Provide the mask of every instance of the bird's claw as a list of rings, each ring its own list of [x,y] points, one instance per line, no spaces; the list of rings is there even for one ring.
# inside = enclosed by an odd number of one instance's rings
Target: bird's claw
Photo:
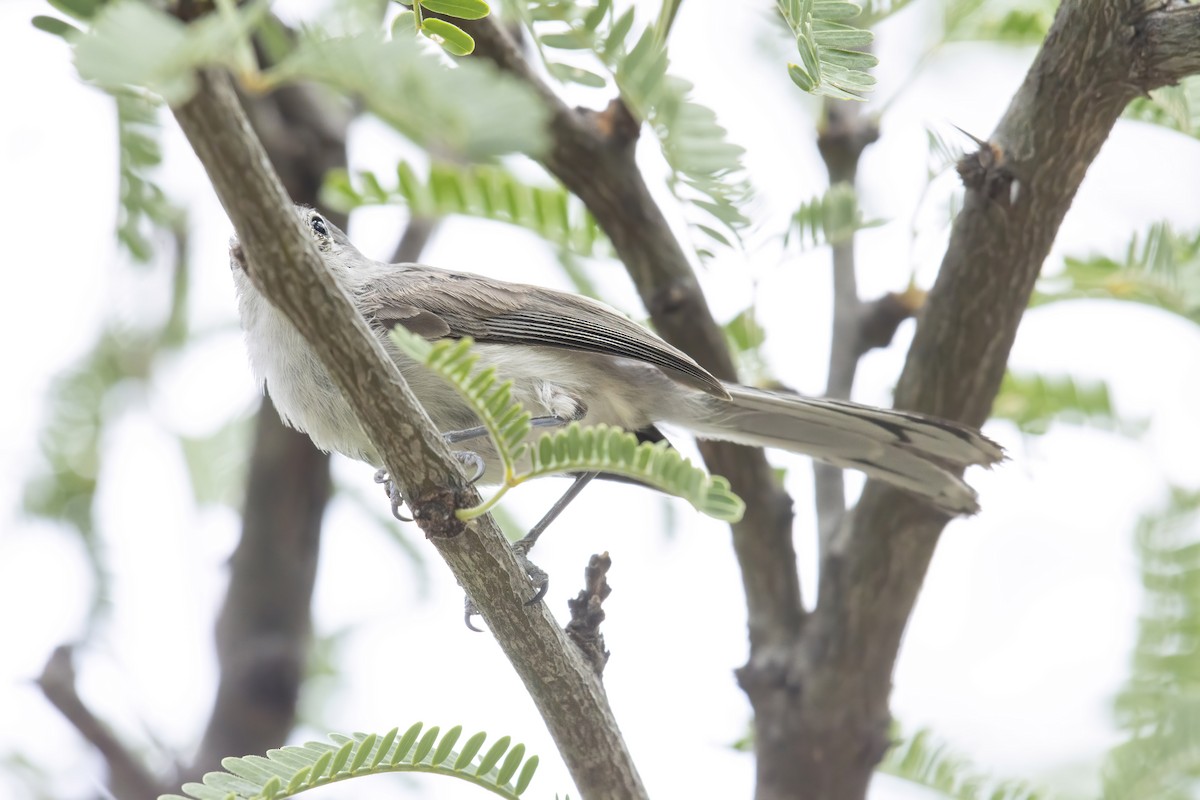
[[[482,633],[483,630],[475,626],[472,621],[472,618],[480,615],[479,611],[469,596],[464,595],[464,622],[467,628],[473,632]]]
[[[514,543],[512,547],[513,551],[526,574],[535,587],[535,594],[524,603],[528,606],[534,605],[542,600],[548,592],[549,580],[549,575],[529,559],[528,553],[534,542],[523,539]]]
[[[454,458],[464,467],[469,467],[474,470],[473,474],[468,477],[468,482],[473,484],[481,478],[486,470],[486,464],[483,458],[479,454],[472,451],[464,450],[453,451]]]
[[[395,483],[391,478],[386,468],[380,468],[375,473],[373,479],[376,483],[383,485],[388,498],[391,504],[391,510],[394,517],[400,521],[405,522],[412,522],[413,519],[405,516],[400,513],[400,508],[404,503],[404,499],[400,491]]]
[[[391,478],[386,468],[378,468],[373,477],[374,482],[383,485],[388,498],[391,504],[391,510],[394,517],[403,522],[410,522],[414,520],[400,513],[400,509],[404,504],[404,498],[397,485]],[[486,469],[486,463],[482,457],[471,451],[454,451],[453,455],[457,461],[465,467],[471,468],[473,472],[468,478],[469,483],[473,484],[482,477]]]
[[[548,574],[528,559],[528,553],[536,539],[536,534],[514,543],[513,550],[519,562],[532,583],[535,590],[531,598],[524,602],[526,606],[533,605],[543,600],[548,591],[549,581]],[[374,475],[374,481],[384,486],[391,505],[393,515],[401,521],[412,522],[410,518],[401,515],[400,508],[404,503],[404,498],[386,468],[379,468]],[[468,474],[468,482],[473,484],[483,477],[486,470],[486,462],[478,453],[468,450],[456,450],[451,453]],[[482,632],[481,628],[476,627],[473,623],[473,618],[481,615],[470,597],[464,597],[464,622],[467,628],[475,632]],[[447,443],[452,444],[462,439],[446,436]]]
[[[543,600],[548,591],[549,577],[547,573],[531,561],[527,555],[528,547],[522,540],[513,544],[514,553],[526,574],[534,586],[535,592],[531,598],[525,601],[524,605],[532,606]],[[464,623],[469,630],[476,632],[483,632],[473,624],[473,618],[480,615],[479,611],[469,596],[464,596]]]

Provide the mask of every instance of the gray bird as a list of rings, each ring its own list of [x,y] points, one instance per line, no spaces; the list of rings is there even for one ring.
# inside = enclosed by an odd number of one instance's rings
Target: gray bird
[[[951,515],[977,512],[976,493],[958,476],[967,465],[990,465],[1004,458],[1002,448],[971,427],[919,414],[761,390],[718,380],[684,353],[606,305],[573,294],[414,264],[387,264],[367,258],[354,247],[345,234],[316,211],[299,205],[296,210],[338,284],[347,292],[451,447],[479,465],[481,482],[499,482],[501,468],[489,438],[478,435],[479,420],[449,384],[395,349],[385,332],[398,325],[431,340],[470,336],[483,366],[494,366],[501,377],[513,380],[513,396],[535,415],[535,426],[605,423],[636,433],[644,440],[661,440],[656,423],[676,424],[702,438],[789,450],[838,467],[858,470],[919,496]],[[382,461],[324,367],[294,326],[257,291],[249,277],[237,238],[231,241],[231,264],[252,368],[258,383],[268,392],[285,423],[309,435],[318,447],[380,466]],[[594,473],[583,476],[549,517],[553,516]]]

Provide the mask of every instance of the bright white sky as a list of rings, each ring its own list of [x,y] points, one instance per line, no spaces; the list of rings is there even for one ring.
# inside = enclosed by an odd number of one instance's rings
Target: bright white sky
[[[1167,481],[1200,487],[1200,465],[1188,443],[1200,442],[1200,331],[1163,313],[1111,303],[1082,302],[1029,313],[1013,352],[1013,367],[1109,381],[1120,412],[1151,424],[1140,440],[1062,425],[1031,441],[1003,422],[986,427],[1013,459],[995,472],[968,474],[981,495],[983,514],[948,527],[906,638],[895,678],[894,712],[908,729],[927,725],[988,771],[1088,791],[1103,750],[1116,740],[1108,705],[1127,668],[1139,598],[1131,540],[1134,520],[1164,498]],[[0,128],[0,210],[7,242],[0,320],[7,375],[0,439],[0,752],[18,749],[40,764],[58,764],[55,796],[92,795],[101,765],[30,683],[55,645],[81,636],[90,581],[74,534],[20,515],[22,483],[38,461],[36,441],[47,383],[87,349],[105,317],[141,324],[161,310],[165,271],[134,272],[112,239],[116,198],[115,125],[110,101],[77,81],[62,43],[29,27],[28,18],[47,9],[39,0],[10,0],[0,7],[0,73],[9,76]],[[195,507],[173,431],[201,436],[257,402],[240,341],[224,246],[231,230],[187,145],[168,118],[163,186],[194,215],[193,325],[214,332],[160,368],[149,393],[131,392],[108,439],[98,511],[105,555],[114,577],[113,616],[79,658],[82,693],[97,711],[146,751],[164,747],[190,757],[216,685],[210,633],[239,526],[233,510]],[[746,657],[744,606],[728,530],[672,502],[677,536],[660,534],[665,502],[635,487],[599,486],[584,493],[538,549],[538,562],[555,576],[547,602],[562,617],[590,553],[609,550],[614,559],[605,633],[613,654],[605,676],[610,698],[651,793],[662,797],[749,796],[753,762],[728,746],[744,732],[750,710],[732,675]],[[352,504],[337,499],[328,514],[314,610],[320,635],[341,634],[340,685],[312,684],[308,700],[325,718],[297,741],[335,730],[381,731],[419,721],[513,735],[543,757],[532,792],[541,798],[573,790],[543,726],[492,638],[462,629],[460,591],[414,527],[409,536],[430,560],[429,594],[422,595],[411,562]],[[928,286],[944,246],[944,230],[928,224],[914,245],[908,233],[926,170],[924,125],[954,123],[985,136],[1003,112],[1033,51],[959,45],[939,52],[913,77],[909,70],[931,18],[924,1],[882,30],[881,99],[907,86],[883,120],[883,138],[863,159],[861,194],[869,215],[895,221],[860,238],[861,289],[867,298],[904,286],[912,268]],[[812,103],[790,85],[764,14],[706,0],[686,2],[673,35],[674,71],[691,79],[747,154],[768,233],[803,200],[823,191],[824,173],[812,142]],[[1061,234],[1055,253],[1120,252],[1132,232],[1162,218],[1195,229],[1200,147],[1176,134],[1122,121],[1089,175]],[[717,319],[729,319],[757,297],[771,366],[782,381],[814,393],[824,385],[830,307],[827,253],[783,257],[764,233],[746,255],[727,255],[700,272]],[[564,287],[552,255],[534,237],[493,224],[454,220],[444,226],[425,255],[428,263]],[[810,466],[806,460],[775,454],[788,467],[807,594],[814,588]],[[864,358],[855,398],[886,405],[912,331],[910,322],[891,349]],[[408,149],[378,124],[364,120],[352,131],[353,162],[387,172]],[[384,209],[355,216],[350,235],[370,254],[386,258],[398,234],[402,212]],[[399,792],[384,778],[339,790],[339,796],[479,797],[477,789],[426,778]],[[643,315],[621,269],[597,264],[591,273],[616,305]],[[531,523],[563,487],[549,481],[519,491],[508,507]],[[375,498],[370,468],[338,459],[338,482]],[[882,778],[871,791],[878,800],[927,795]],[[946,177],[919,218],[932,223],[954,181]],[[660,161],[644,141],[646,168],[655,175]],[[13,797],[17,784],[0,773],[0,793]]]

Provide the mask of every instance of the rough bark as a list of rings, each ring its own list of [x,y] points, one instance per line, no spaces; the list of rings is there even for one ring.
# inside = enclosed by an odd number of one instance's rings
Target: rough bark
[[[422,526],[480,611],[538,707],[583,797],[645,797],[645,793],[598,679],[543,605],[525,606],[521,601],[530,585],[503,536],[489,517],[465,526],[454,516],[455,508],[477,504],[479,496],[465,481],[443,442],[398,371],[325,268],[310,238],[304,233],[237,102],[227,75],[206,70],[198,76],[199,91],[188,103],[173,109],[237,230],[258,287],[306,337],[353,408]]]
[[[987,150],[974,166],[982,169],[955,224],[939,277],[920,316],[916,335],[896,392],[896,405],[974,424],[984,422],[996,394],[1016,331],[1045,257],[1087,169],[1127,103],[1138,94],[1198,69],[1200,46],[1195,34],[1200,8],[1155,9],[1127,0],[1068,0],[1061,5],[1046,40],[992,139],[999,150]],[[756,711],[759,800],[802,797],[843,800],[864,796],[875,764],[887,749],[891,677],[900,641],[946,518],[907,495],[871,481],[843,533],[823,559],[818,605],[801,637],[788,652],[756,652],[739,676]],[[1015,200],[1009,190],[1017,180]]]

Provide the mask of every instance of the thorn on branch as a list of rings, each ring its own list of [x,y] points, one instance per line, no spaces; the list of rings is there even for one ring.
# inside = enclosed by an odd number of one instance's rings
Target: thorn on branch
[[[1020,184],[1010,168],[1005,163],[1004,151],[999,145],[970,136],[979,144],[979,148],[973,153],[965,155],[957,162],[956,169],[964,185],[968,190],[981,193],[989,200],[1008,207],[1016,202]]]
[[[606,649],[603,636],[599,629],[600,624],[606,617],[601,605],[611,592],[606,576],[612,562],[607,552],[597,555],[592,555],[585,570],[585,587],[568,605],[572,620],[566,625],[566,631],[592,665],[597,676],[601,676],[610,654]]]
[[[603,111],[598,112],[581,107],[576,110],[589,119],[597,132],[609,145],[617,149],[631,148],[639,137],[641,125],[621,98],[614,98]]]

